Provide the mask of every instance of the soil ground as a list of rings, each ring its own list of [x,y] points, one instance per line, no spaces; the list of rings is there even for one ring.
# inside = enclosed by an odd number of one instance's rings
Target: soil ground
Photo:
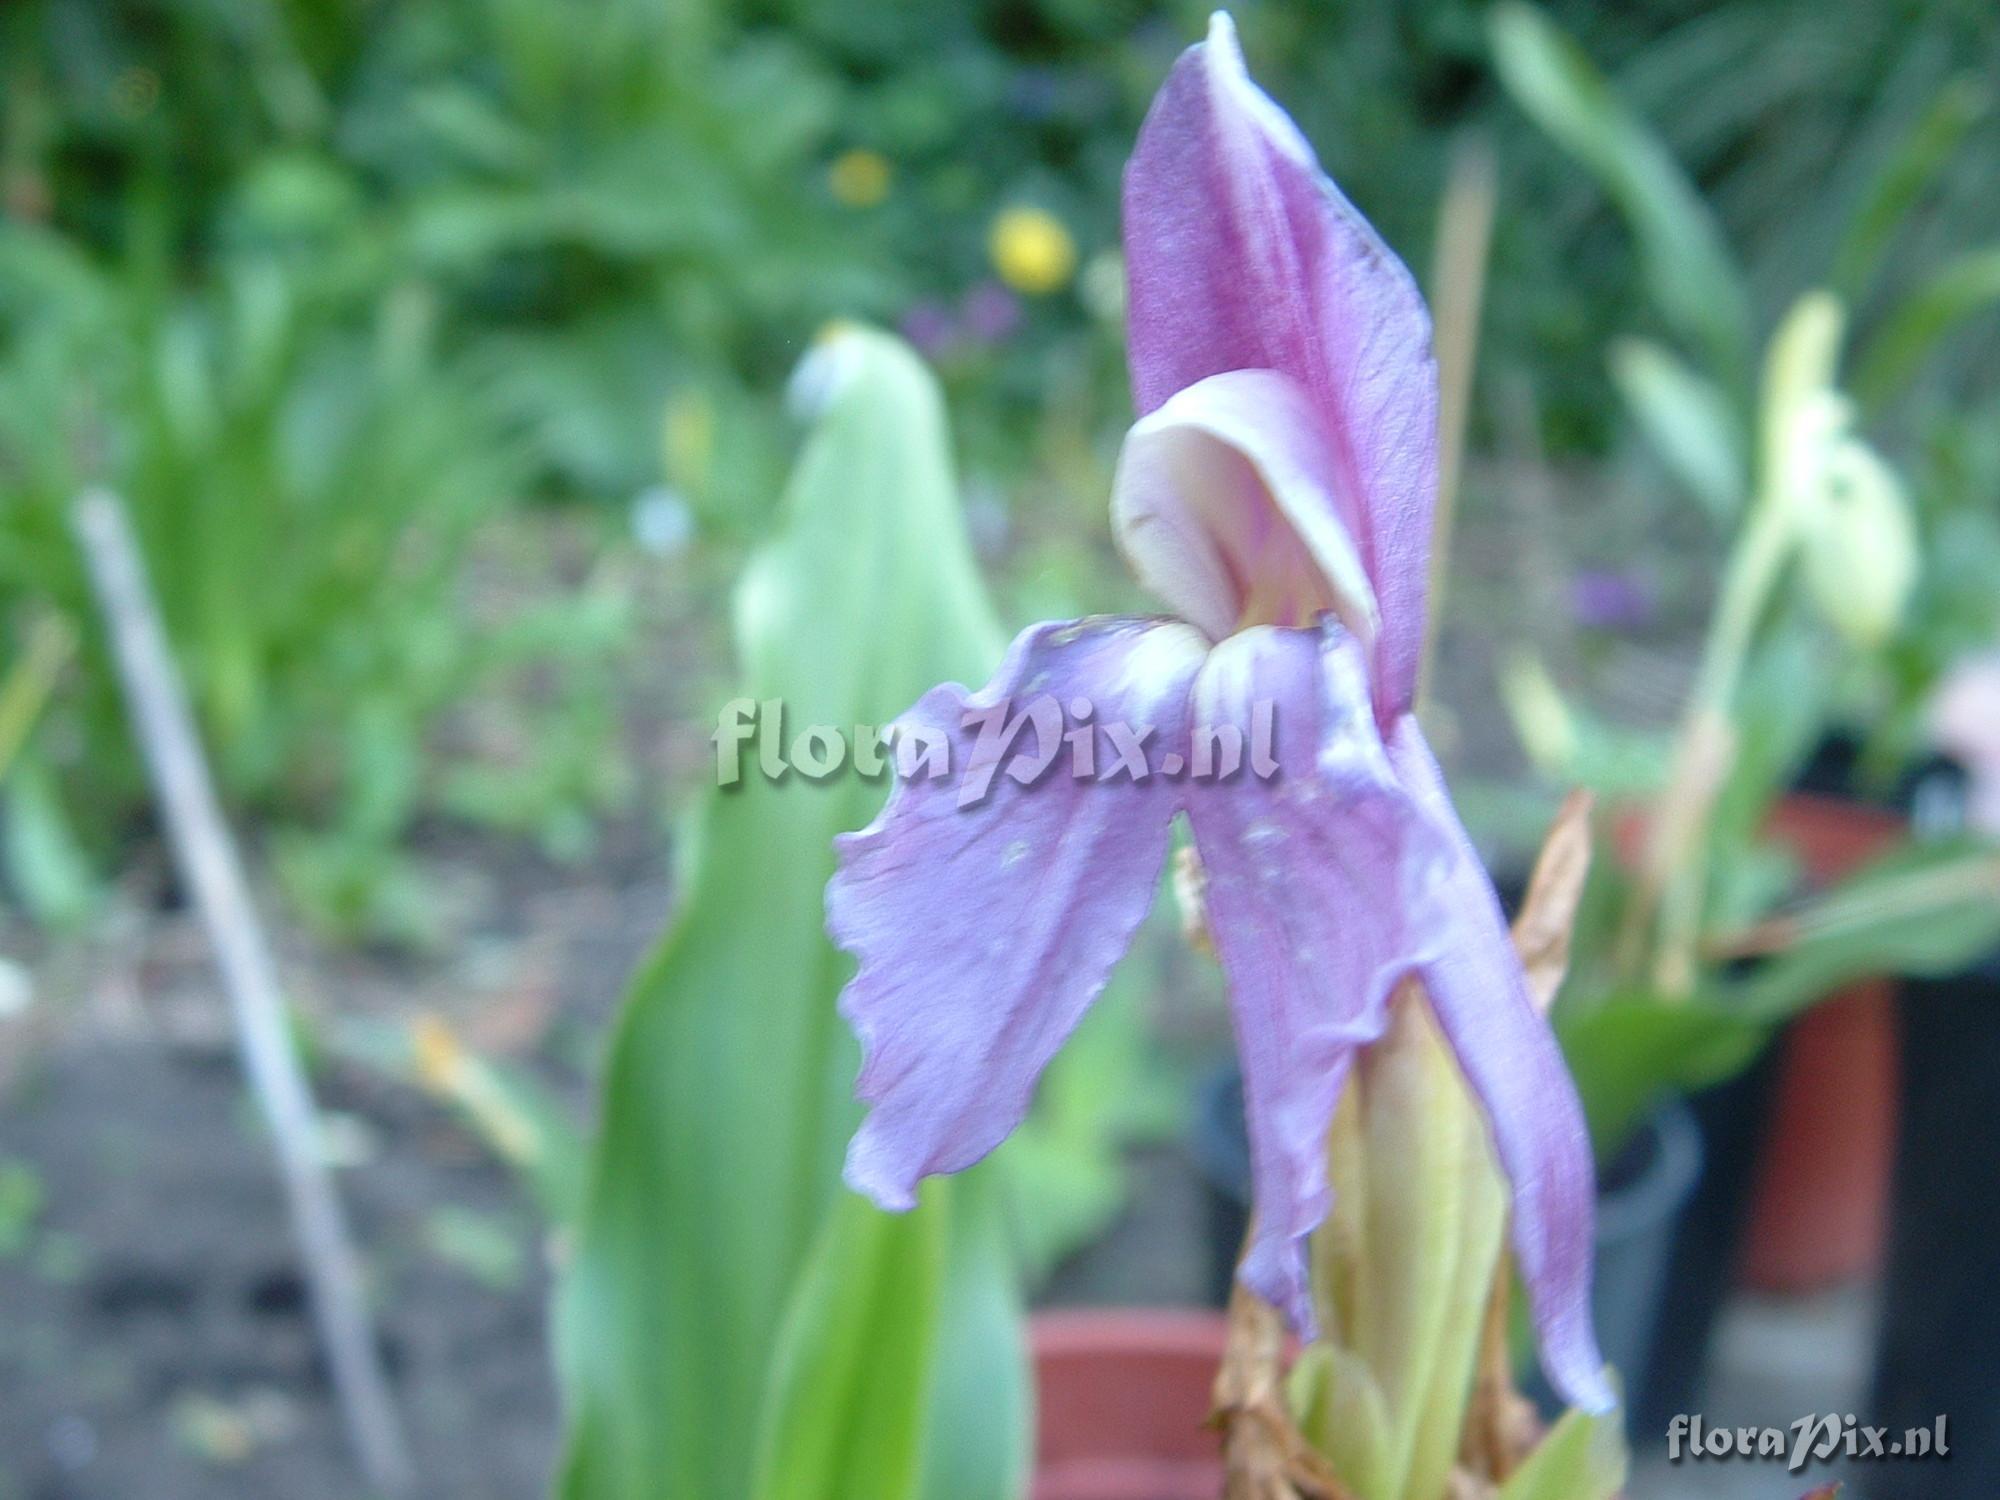
[[[171,914],[146,923],[132,947],[97,954],[85,989],[41,1037],[9,1036],[0,1106],[0,1154],[31,1170],[41,1201],[16,1253],[0,1257],[0,1500],[179,1500],[183,1497],[345,1497],[359,1494],[310,1326],[267,1144],[244,1088],[203,953],[188,917]],[[513,1177],[441,1106],[404,1083],[323,1057],[316,1081],[357,1236],[365,1249],[385,1353],[429,1495],[504,1500],[543,1493],[558,1430],[544,1332],[547,1279],[542,1230]],[[583,1110],[586,1092],[579,1040],[601,1035],[629,969],[664,917],[668,888],[653,856],[628,851],[599,865],[594,888],[509,848],[512,894],[471,960],[431,969],[404,961],[320,955],[298,983],[319,1004],[337,994],[345,1014],[440,1014],[484,1048],[526,1064]]]

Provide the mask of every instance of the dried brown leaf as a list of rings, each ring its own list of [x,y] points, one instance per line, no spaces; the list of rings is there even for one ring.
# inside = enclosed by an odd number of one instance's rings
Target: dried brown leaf
[[[1562,983],[1568,968],[1574,922],[1591,863],[1592,843],[1590,819],[1594,801],[1589,791],[1579,789],[1567,796],[1548,833],[1534,867],[1524,900],[1513,926],[1513,938],[1538,1005],[1546,1013]]]
[[[1476,1487],[1465,1490],[1468,1495],[1483,1493],[1475,1486],[1486,1485],[1486,1493],[1509,1477],[1539,1441],[1544,1431],[1533,1405],[1514,1388],[1508,1324],[1512,1286],[1511,1257],[1503,1250],[1498,1260],[1484,1320],[1473,1385],[1466,1412],[1460,1452],[1459,1481]]]
[[[1212,1422],[1222,1432],[1225,1469],[1225,1500],[1355,1500],[1334,1475],[1326,1460],[1308,1444],[1292,1419],[1283,1388],[1284,1329],[1276,1310],[1240,1283],[1233,1288],[1229,1309],[1229,1333],[1223,1362],[1216,1378]]]

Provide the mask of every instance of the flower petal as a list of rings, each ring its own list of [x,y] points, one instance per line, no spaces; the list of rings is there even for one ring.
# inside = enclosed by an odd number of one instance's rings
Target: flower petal
[[[1124,182],[1124,234],[1129,280],[1129,342],[1135,401],[1142,415],[1207,377],[1230,370],[1269,369],[1290,377],[1309,393],[1336,459],[1342,509],[1359,517],[1353,534],[1380,603],[1383,627],[1376,650],[1375,703],[1382,723],[1409,705],[1423,636],[1431,510],[1436,482],[1436,383],[1427,313],[1410,274],[1324,174],[1296,126],[1247,76],[1231,22],[1218,12],[1206,42],[1189,50],[1173,68],[1146,121]]]
[[[1514,1238],[1552,1383],[1576,1404],[1600,1410],[1610,1401],[1590,1325],[1593,1170],[1580,1105],[1549,1028],[1534,1006],[1494,895],[1413,720],[1403,718],[1386,746],[1370,710],[1364,656],[1354,637],[1329,619],[1318,631],[1253,628],[1218,645],[1195,681],[1195,724],[1241,723],[1261,700],[1277,704],[1276,776],[1189,786],[1185,802],[1205,869],[1211,933],[1229,983],[1244,1077],[1255,1191],[1256,1234],[1241,1269],[1244,1281],[1286,1311],[1303,1333],[1313,1321],[1302,1244],[1330,1208],[1324,1150],[1334,1106],[1354,1052],[1382,1035],[1394,986],[1411,973],[1423,980],[1440,1024],[1484,1110],[1512,1190]]]
[[[1018,636],[995,678],[976,695],[952,684],[933,689],[898,724],[899,750],[926,734],[946,748],[946,774],[932,778],[913,763],[873,824],[836,842],[841,864],[827,891],[828,931],[860,964],[839,1006],[860,1037],[865,1058],[856,1093],[873,1107],[848,1149],[847,1182],[888,1209],[909,1208],[920,1177],[964,1169],[997,1146],[1026,1114],[1036,1079],[1099,992],[1153,901],[1180,787],[1154,772],[1136,780],[1122,770],[1107,737],[1113,723],[1155,733],[1142,752],[1185,737],[1189,688],[1207,644],[1197,631],[1181,622],[1100,618],[1067,625],[1039,624]],[[1084,704],[1097,731],[1095,775],[1077,776],[1069,734],[1081,725]],[[1004,724],[1020,725],[1005,755],[997,749]],[[1056,732],[1036,717],[1056,709]]]
[[[1454,923],[1453,941],[1432,945],[1420,968],[1435,1013],[1486,1116],[1513,1195],[1512,1233],[1517,1263],[1531,1303],[1545,1370],[1553,1386],[1575,1405],[1599,1414],[1615,1403],[1595,1340],[1590,1310],[1595,1186],[1591,1148],[1582,1108],[1561,1051],[1527,984],[1490,882],[1453,808],[1441,773],[1414,719],[1402,720],[1388,749],[1399,778],[1448,852],[1428,896],[1433,921]]]
[[[1216,640],[1247,624],[1305,626],[1330,609],[1365,643],[1373,641],[1378,626],[1375,596],[1352,538],[1352,518],[1341,514],[1333,458],[1307,393],[1291,379],[1267,369],[1217,374],[1180,391],[1134,426],[1124,440],[1113,488],[1112,517],[1118,540],[1140,581]]]
[[[1220,643],[1196,680],[1194,718],[1201,727],[1248,723],[1262,701],[1276,705],[1275,775],[1190,785],[1185,803],[1206,874],[1210,930],[1228,982],[1244,1081],[1253,1173],[1255,1228],[1241,1277],[1307,1334],[1314,1323],[1302,1243],[1331,1207],[1325,1156],[1331,1119],[1350,1059],[1385,1030],[1390,994],[1409,966],[1401,899],[1408,810],[1382,748],[1369,707],[1363,654],[1353,637],[1330,623],[1324,630],[1250,629]]]

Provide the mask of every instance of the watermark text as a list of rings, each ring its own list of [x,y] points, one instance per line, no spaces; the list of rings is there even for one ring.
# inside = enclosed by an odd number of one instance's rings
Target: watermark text
[[[905,781],[959,778],[956,801],[960,808],[976,807],[988,799],[1001,775],[1026,787],[1054,774],[1091,782],[1144,784],[1156,778],[1226,781],[1245,773],[1266,781],[1277,775],[1275,702],[1252,702],[1246,724],[1197,725],[1176,736],[1163,736],[1155,727],[1099,718],[1091,701],[1078,697],[1065,702],[1046,693],[1017,704],[1011,700],[967,707],[955,731],[910,720],[888,726],[788,725],[783,700],[734,699],[722,707],[713,736],[718,784],[730,788],[753,772],[774,782],[792,775],[821,782],[845,770],[866,779],[878,779],[893,764],[897,778]]]

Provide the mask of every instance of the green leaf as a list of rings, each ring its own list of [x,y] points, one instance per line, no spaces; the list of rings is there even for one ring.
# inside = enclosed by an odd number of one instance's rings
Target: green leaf
[[[1856,980],[1888,976],[1936,976],[1961,969],[2000,943],[2000,851],[1972,839],[1911,846],[1891,853],[1782,920],[1790,940],[1782,952],[1764,961],[1737,989],[1736,1001],[1745,1015],[1765,1023],[1779,1021]]]
[[[1583,785],[1607,797],[1630,798],[1652,795],[1666,778],[1671,748],[1660,734],[1634,731],[1608,722],[1583,705],[1566,698],[1541,657],[1522,647],[1506,653],[1497,675],[1501,699],[1525,754],[1544,779],[1552,785]]]
[[[1335,1205],[1331,1220],[1312,1242],[1313,1280],[1325,1340],[1359,1361],[1359,1371],[1338,1360],[1326,1367],[1322,1409],[1306,1416],[1343,1478],[1359,1487],[1361,1474],[1378,1475],[1365,1500],[1420,1500],[1444,1493],[1457,1457],[1483,1322],[1504,1233],[1506,1197],[1480,1112],[1427,1007],[1405,1004],[1353,1073],[1334,1124],[1328,1153]]]
[[[1744,435],[1724,391],[1656,341],[1628,337],[1612,344],[1610,363],[1614,384],[1668,470],[1696,497],[1719,526],[1732,525],[1743,509],[1749,484]]]
[[[932,1372],[930,1432],[921,1491],[926,1500],[1016,1500],[1025,1490],[1032,1445],[1034,1400],[1016,1254],[1009,1231],[1016,1199],[1007,1189],[1019,1182],[1019,1173],[1010,1152],[952,1182],[950,1257],[939,1312],[938,1357]]]
[[[1611,1500],[1623,1487],[1628,1466],[1619,1413],[1594,1418],[1574,1409],[1563,1416],[1499,1490],[1499,1500]]]
[[[1288,1378],[1288,1400],[1304,1436],[1315,1450],[1324,1455],[1355,1495],[1370,1500],[1396,1494],[1395,1424],[1381,1389],[1364,1358],[1352,1350],[1321,1340],[1305,1347]]]
[[[1646,282],[1663,315],[1704,352],[1734,387],[1748,376],[1751,348],[1751,304],[1744,280],[1711,212],[1662,143],[1618,97],[1582,50],[1535,6],[1506,0],[1490,12],[1489,35],[1499,76],[1513,98],[1545,132],[1589,170],[1626,219],[1637,242]]]
[[[1706,993],[1668,999],[1647,991],[1618,993],[1587,1009],[1557,1003],[1556,1030],[1581,1097],[1599,1161],[1612,1157],[1644,1116],[1669,1092],[1695,1089],[1721,1080],[1748,1066],[1770,1032]]]
[[[748,1494],[780,1316],[838,1190],[838,1162],[854,1123],[855,1047],[833,1004],[850,966],[822,934],[823,888],[833,868],[832,837],[868,822],[887,788],[857,777],[763,779],[752,746],[743,780],[708,797],[687,859],[681,907],[661,947],[636,977],[610,1048],[590,1198],[558,1307],[558,1351],[571,1419],[563,1492],[574,1500]],[[942,404],[934,383],[906,347],[880,334],[846,330],[812,356],[802,384],[823,407],[784,500],[780,535],[750,566],[736,596],[736,626],[747,696],[783,702],[789,727],[883,725],[941,679],[980,682],[999,654],[999,634],[977,577],[954,491]],[[906,1224],[869,1241],[884,1254],[932,1231]]]
[[[65,618],[51,614],[38,618],[28,630],[25,648],[0,677],[0,782],[4,782],[14,761],[27,744],[74,652],[75,637]]]
[[[4,823],[0,823],[0,853],[4,853],[8,875],[22,901],[38,922],[57,928],[74,926],[90,913],[97,899],[97,885],[87,858],[73,830],[52,772],[37,754],[23,752],[5,782]]]
[[[1860,301],[1890,242],[1928,188],[1934,183],[1974,125],[1978,124],[1991,108],[1991,92],[1977,74],[1965,73],[1950,80],[1915,123],[1868,188],[1840,243],[1830,280],[1835,291],[1851,304]]]
[[[1883,858],[1833,890],[1793,910],[1768,927],[1769,938],[1780,950],[1690,996],[1669,998],[1644,990],[1615,992],[1587,1007],[1562,998],[1555,1013],[1557,1032],[1583,1101],[1600,1161],[1614,1154],[1644,1115],[1667,1093],[1691,1091],[1724,1080],[1749,1064],[1780,1023],[1860,978],[1950,973],[2000,944],[2000,851],[1967,840],[1907,847]]]
[[[2000,303],[2000,246],[1990,246],[1962,254],[1904,298],[1868,340],[1857,360],[1851,386],[1864,405],[1880,407],[1908,387],[1934,345],[1961,323]]]
[[[799,1285],[777,1347],[752,1500],[909,1500],[917,1494],[922,1472],[922,1443],[950,1229],[943,1202],[953,1184],[934,1184],[925,1192],[926,1211],[890,1216],[851,1194],[840,1199]]]

